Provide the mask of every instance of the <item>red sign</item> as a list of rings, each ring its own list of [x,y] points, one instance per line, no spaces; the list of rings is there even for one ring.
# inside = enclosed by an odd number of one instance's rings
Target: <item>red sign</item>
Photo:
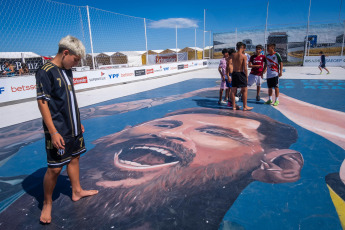
[[[101,76],[102,76],[106,73],[101,72]]]
[[[79,84],[83,84],[88,83],[88,81],[87,76],[83,76],[85,77],[75,78],[73,78],[73,84],[75,85]]]
[[[154,72],[154,70],[152,69],[147,69],[146,72],[146,74],[153,74]]]
[[[188,68],[188,64],[185,64],[184,67],[185,69]]]

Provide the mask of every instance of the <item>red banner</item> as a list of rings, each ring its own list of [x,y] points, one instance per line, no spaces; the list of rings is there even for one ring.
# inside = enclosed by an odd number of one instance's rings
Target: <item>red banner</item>
[[[88,81],[87,76],[83,76],[85,77],[75,78],[73,78],[73,83],[74,85],[88,83]]]

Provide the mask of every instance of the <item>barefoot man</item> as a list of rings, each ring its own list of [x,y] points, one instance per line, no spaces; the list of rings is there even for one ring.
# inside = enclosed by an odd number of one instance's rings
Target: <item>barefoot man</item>
[[[71,182],[72,188],[72,200],[77,201],[84,197],[94,195],[99,192],[95,190],[83,190],[80,184],[79,175],[79,156],[86,151],[83,136],[84,128],[80,121],[80,115],[73,85],[73,77],[71,68],[77,65],[81,58],[85,56],[85,48],[81,41],[76,38],[68,35],[60,40],[58,53],[52,61],[47,63],[38,70],[36,74],[37,94],[37,98],[38,106],[42,116],[45,136],[45,144],[47,155],[47,160],[48,168],[44,177],[44,201],[40,219],[41,223],[46,224],[51,223],[52,200],[52,194],[58,178],[63,166],[67,164],[67,172]]]
[[[229,61],[229,70],[231,74],[232,72],[232,85],[231,98],[233,105],[233,110],[239,109],[238,108],[235,104],[235,95],[237,91],[237,88],[241,88],[242,97],[243,103],[243,111],[248,111],[253,109],[253,107],[248,107],[247,104],[247,96],[248,92],[247,87],[248,78],[247,63],[247,57],[243,54],[244,48],[244,43],[240,42],[239,41],[236,45],[237,52],[231,55]]]

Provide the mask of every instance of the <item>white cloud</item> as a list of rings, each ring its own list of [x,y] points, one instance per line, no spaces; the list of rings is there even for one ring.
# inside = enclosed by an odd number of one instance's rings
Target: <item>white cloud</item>
[[[193,28],[198,27],[197,22],[198,21],[190,19],[184,18],[170,18],[168,19],[163,19],[158,21],[154,21],[149,24],[149,27],[152,28],[176,28],[176,24],[177,26],[177,28]]]

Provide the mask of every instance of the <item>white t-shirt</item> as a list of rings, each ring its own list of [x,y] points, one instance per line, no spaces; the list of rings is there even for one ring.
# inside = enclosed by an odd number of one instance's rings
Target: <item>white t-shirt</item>
[[[275,77],[279,75],[279,70],[280,64],[282,61],[282,59],[279,53],[275,52],[275,53],[271,55],[269,54],[268,53],[266,57],[267,61],[267,78],[271,78]]]

